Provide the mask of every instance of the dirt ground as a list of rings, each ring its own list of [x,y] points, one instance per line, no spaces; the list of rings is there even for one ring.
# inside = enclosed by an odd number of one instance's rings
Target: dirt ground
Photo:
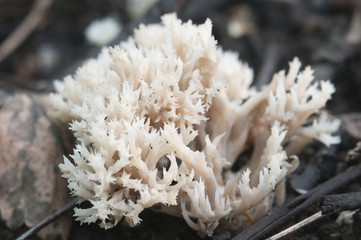
[[[109,45],[113,45],[127,38],[140,23],[149,23],[158,22],[162,14],[175,11],[182,20],[190,19],[196,23],[202,23],[209,17],[213,23],[213,33],[222,49],[237,51],[241,60],[246,62],[254,69],[255,77],[254,85],[258,87],[268,83],[274,72],[288,67],[288,63],[297,55],[304,65],[311,65],[315,71],[316,79],[330,79],[337,89],[327,108],[332,114],[344,120],[341,130],[342,143],[329,149],[317,144],[310,145],[301,155],[302,163],[298,170],[289,177],[287,189],[289,201],[298,195],[294,189],[306,179],[309,189],[313,188],[346,170],[350,165],[358,163],[345,162],[346,153],[354,147],[361,136],[361,2],[356,0],[311,0],[307,1],[295,0],[247,0],[243,1],[227,0],[222,1],[212,0],[160,0],[143,15],[138,18],[131,17],[125,0],[81,0],[75,1],[53,0],[42,14],[42,19],[30,33],[6,58],[0,61],[0,88],[6,92],[48,93],[53,90],[52,81],[63,77],[72,72],[83,62],[97,54],[100,48],[89,43],[84,36],[84,31],[91,21],[111,15],[122,24],[122,33]],[[110,230],[102,230],[96,225],[81,225],[74,221],[68,235],[70,240],[103,239],[201,239],[182,219],[146,210],[141,216],[143,223],[133,229],[122,224]],[[338,214],[331,214],[283,238],[288,239],[361,239],[360,214],[356,213],[352,223],[335,224]],[[36,1],[22,0],[0,0],[0,45],[24,20],[31,11]],[[5,222],[0,221],[0,239],[12,239],[25,230],[25,225],[14,230],[8,228]],[[289,221],[287,227],[318,211],[317,204],[313,204],[300,215]],[[333,192],[334,194],[359,191],[361,181],[359,179]],[[213,239],[231,239],[229,234],[220,232]],[[286,227],[275,229],[274,234]]]

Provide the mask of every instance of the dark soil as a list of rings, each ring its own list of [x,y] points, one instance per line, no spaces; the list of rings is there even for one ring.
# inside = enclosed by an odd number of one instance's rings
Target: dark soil
[[[52,80],[61,79],[67,74],[73,72],[81,62],[96,55],[100,49],[89,45],[84,36],[84,30],[92,20],[111,15],[116,17],[123,23],[123,32],[113,43],[126,39],[140,22],[148,23],[157,22],[163,13],[175,11],[182,20],[192,19],[196,23],[203,23],[207,17],[213,21],[213,32],[219,44],[225,49],[239,52],[240,59],[248,63],[255,70],[255,86],[265,85],[269,81],[274,72],[288,68],[288,62],[298,55],[304,65],[312,65],[317,79],[330,79],[336,87],[336,92],[326,108],[333,114],[340,117],[348,117],[347,113],[361,114],[361,2],[349,0],[246,0],[242,1],[228,0],[221,1],[213,0],[161,0],[139,20],[132,20],[127,12],[124,0],[80,0],[74,1],[54,0],[44,19],[34,32],[8,57],[0,65],[0,87],[4,89],[45,93],[52,91]],[[289,200],[298,195],[294,189],[297,184],[307,184],[310,189],[346,170],[347,166],[360,163],[343,161],[348,150],[352,149],[361,138],[361,117],[349,120],[356,126],[352,131],[346,124],[341,128],[342,144],[328,149],[316,143],[306,149],[300,157],[302,161],[300,168],[291,176],[288,185]],[[146,210],[141,216],[143,220],[142,224],[134,228],[121,224],[107,232],[96,225],[86,225],[80,226],[78,222],[74,222],[69,239],[73,240],[90,239],[200,239],[194,231],[188,227],[184,220]],[[288,239],[361,239],[361,214],[356,212],[353,223],[338,225],[334,222],[339,214],[329,215],[283,238]],[[0,44],[19,25],[31,8],[33,1],[25,0],[0,0]],[[231,37],[227,30],[227,25],[230,20],[237,18],[249,26],[249,31],[238,37]],[[316,204],[303,211],[302,216],[295,216],[283,229],[275,229],[274,234],[320,210]],[[360,191],[360,179],[336,191],[332,194]],[[0,239],[11,239],[18,235],[5,227],[4,223],[0,223]],[[213,238],[218,239],[229,239],[230,235],[219,233]],[[43,63],[44,53],[52,56],[51,60]],[[305,178],[311,181],[304,183]]]

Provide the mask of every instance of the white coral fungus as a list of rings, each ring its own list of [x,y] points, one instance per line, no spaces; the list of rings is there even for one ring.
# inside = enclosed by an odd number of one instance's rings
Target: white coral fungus
[[[135,32],[134,37],[116,47],[103,50],[97,59],[88,60],[73,76],[67,76],[63,82],[55,82],[57,93],[51,95],[52,115],[69,123],[77,141],[73,154],[60,165],[63,174],[68,180],[70,190],[83,201],[88,200],[93,206],[87,209],[75,208],[75,216],[82,222],[101,221],[100,225],[106,228],[112,227],[124,218],[130,225],[137,225],[141,220],[138,215],[145,209],[156,205],[160,211],[184,217],[185,221],[202,235],[212,235],[219,224],[228,229],[245,227],[265,215],[274,203],[283,203],[285,178],[298,164],[297,156],[286,156],[295,153],[311,139],[317,139],[327,145],[339,142],[339,138],[330,135],[339,127],[339,120],[330,121],[325,112],[310,125],[303,125],[309,116],[319,112],[330,98],[335,89],[329,81],[313,81],[313,72],[309,66],[300,72],[301,64],[296,57],[290,64],[290,69],[287,74],[283,71],[275,74],[270,84],[259,91],[250,87],[253,76],[252,70],[245,64],[239,61],[236,54],[217,48],[215,40],[211,33],[211,21],[207,20],[204,24],[197,26],[190,21],[183,23],[173,14],[162,16],[162,25],[141,25]],[[231,169],[239,154],[253,147],[252,154],[249,160],[238,170]],[[288,147],[283,149],[284,142],[289,142]]]

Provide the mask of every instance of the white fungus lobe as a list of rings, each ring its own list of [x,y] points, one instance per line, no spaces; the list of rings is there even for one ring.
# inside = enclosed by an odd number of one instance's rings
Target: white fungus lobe
[[[286,176],[298,166],[298,159],[295,155],[314,138],[327,145],[338,143],[340,138],[330,135],[339,128],[339,120],[330,120],[324,111],[309,124],[305,125],[310,115],[317,115],[331,97],[335,87],[328,81],[314,81],[310,66],[301,71],[301,65],[297,57],[292,61],[288,73],[281,71],[274,75],[269,85],[258,91],[251,87],[253,72],[246,64],[239,61],[237,54],[220,49],[211,33],[212,25],[210,19],[201,25],[195,25],[190,21],[183,23],[172,13],[162,16],[162,24],[142,25],[135,31],[134,37],[112,48],[104,48],[96,59],[91,59],[78,69],[75,74],[55,83],[56,92],[50,96],[51,116],[70,123],[70,128],[77,140],[73,155],[66,157],[60,167],[72,193],[83,201],[88,200],[92,206],[86,209],[75,208],[75,216],[79,221],[89,223],[99,221],[102,227],[111,228],[123,219],[132,226],[141,222],[139,215],[144,209],[157,205],[157,210],[184,218],[188,225],[203,235],[212,235],[217,227],[239,230],[248,226],[265,215],[274,204],[280,204],[284,201]],[[253,148],[250,159],[239,169],[231,169],[239,154]]]

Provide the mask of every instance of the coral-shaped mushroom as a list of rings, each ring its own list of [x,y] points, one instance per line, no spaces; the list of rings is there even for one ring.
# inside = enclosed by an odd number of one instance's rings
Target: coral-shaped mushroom
[[[275,74],[270,84],[259,91],[251,87],[253,72],[247,65],[239,61],[236,54],[217,48],[215,40],[211,33],[211,21],[207,20],[204,24],[198,26],[189,21],[183,24],[173,13],[162,16],[162,24],[142,25],[135,31],[134,37],[114,48],[104,49],[96,59],[91,59],[78,69],[74,76],[67,76],[63,82],[55,82],[56,92],[50,96],[51,116],[69,123],[77,142],[72,156],[66,157],[60,167],[72,193],[83,201],[88,200],[92,206],[86,209],[76,208],[75,215],[79,221],[90,223],[100,220],[100,225],[106,228],[112,227],[124,218],[130,225],[137,225],[141,220],[138,215],[145,209],[157,205],[160,211],[184,217],[185,221],[202,235],[211,235],[219,225],[230,229],[244,227],[265,215],[275,202],[281,204],[284,197],[284,184],[286,176],[299,164],[296,156],[287,157],[288,153],[295,154],[312,139],[317,139],[327,145],[339,142],[339,138],[331,135],[339,126],[339,120],[329,120],[325,112],[311,125],[304,125],[309,116],[319,112],[330,98],[335,89],[329,81],[314,81],[311,68],[300,71],[301,64],[296,57],[290,64],[290,69],[287,74],[283,71]],[[231,168],[240,154],[253,147],[252,156],[239,171],[233,172]],[[288,142],[287,149],[282,148]]]

